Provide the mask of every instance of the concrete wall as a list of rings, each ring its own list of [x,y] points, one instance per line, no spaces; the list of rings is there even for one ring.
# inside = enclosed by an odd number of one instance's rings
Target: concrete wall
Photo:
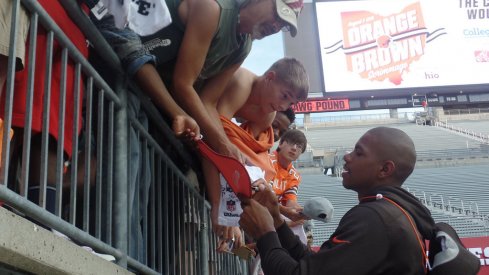
[[[49,274],[49,275],[62,274],[134,274],[113,263],[107,261],[93,254],[73,243],[54,235],[51,231],[46,230],[0,206],[0,263],[10,266],[18,270],[38,274]]]

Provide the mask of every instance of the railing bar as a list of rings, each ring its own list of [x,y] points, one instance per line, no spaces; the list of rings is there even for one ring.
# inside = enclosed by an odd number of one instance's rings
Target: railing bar
[[[195,196],[191,195],[191,203],[192,215],[195,215],[194,219],[192,223],[191,240],[191,250],[193,257],[193,261],[191,261],[193,265],[193,273],[196,274],[197,272],[197,263],[196,259],[200,259],[198,256],[199,248],[197,242],[197,236],[198,230],[197,226],[199,226],[200,217],[198,209],[196,204],[195,203]]]
[[[180,180],[178,177],[171,183],[175,185],[176,185],[176,193],[175,200],[176,198],[175,209],[175,213],[177,213],[176,218],[176,230],[178,238],[175,242],[178,242],[177,249],[177,261],[176,261],[179,268],[179,274],[182,274],[182,271],[184,263],[182,263],[182,251],[181,240],[183,239],[184,242],[184,233],[182,233],[182,223],[181,214],[184,213],[181,208],[182,202],[181,203],[182,197],[181,199],[182,194],[181,189],[184,186],[180,186]]]
[[[217,247],[218,238],[216,234],[213,234],[212,230],[209,230],[209,235],[211,235],[211,239],[212,239],[211,243],[209,245],[210,252],[212,256],[212,260],[213,258],[216,262],[216,268],[217,266],[217,265],[220,261],[220,254],[218,254],[216,249]],[[212,228],[212,218],[209,214],[208,218],[208,222],[209,228]]]
[[[179,179],[179,192],[178,196],[181,201],[179,204],[179,208],[180,208],[178,213],[182,213],[184,215],[179,215],[179,219],[180,219],[179,223],[181,227],[181,235],[180,235],[182,246],[181,258],[182,258],[181,263],[183,274],[189,274],[188,254],[187,251],[188,245],[189,245],[187,236],[188,232],[186,226],[188,223],[188,208],[186,208],[187,199],[185,189],[185,185],[181,184]]]
[[[106,212],[107,218],[106,225],[106,242],[110,245],[112,245],[112,226],[113,194],[113,175],[114,147],[114,143],[112,142],[114,139],[114,102],[110,101],[109,104],[108,132],[107,143],[107,150],[108,154],[107,159],[107,176],[106,180],[107,188],[107,207]]]
[[[91,181],[90,178],[91,172],[92,140],[92,126],[93,104],[93,78],[89,77],[87,85],[86,98],[86,108],[85,143],[85,167],[83,183],[83,230],[88,232],[89,228],[90,188]]]
[[[209,224],[208,218],[206,214],[207,209],[206,208],[203,201],[198,200],[197,203],[199,206],[197,211],[201,214],[201,219],[199,225],[200,225],[199,230],[200,230],[198,239],[199,245],[199,254],[200,263],[199,268],[202,273],[206,275],[210,273],[209,262],[212,266],[212,259],[210,259],[209,254],[210,249],[209,244],[209,240],[212,239],[212,235],[210,235],[208,230]]]
[[[173,148],[180,158],[192,167],[200,167],[200,163],[186,150],[182,143],[178,139],[172,138],[175,134],[162,117],[160,113],[149,99],[133,82],[129,83],[130,88],[135,94],[135,95],[141,99],[141,105],[146,113],[153,126],[155,130],[160,131],[165,136],[170,137],[164,142],[168,142],[168,146],[173,147]]]
[[[69,15],[77,24],[80,29],[88,39],[92,42],[95,49],[98,52],[105,53],[100,57],[103,58],[105,63],[109,66],[111,71],[117,70],[122,73],[122,67],[119,59],[109,44],[102,35],[97,29],[90,19],[80,8],[79,3],[75,0],[65,0],[60,2]]]
[[[32,135],[32,115],[34,87],[35,66],[37,58],[36,55],[37,41],[38,17],[37,13],[33,13],[31,17],[30,27],[30,31],[29,35],[30,37],[28,58],[29,62],[27,70],[28,74],[26,105],[23,139],[22,166],[20,184],[20,194],[26,198],[29,185],[29,176]],[[9,132],[4,132],[4,135],[8,135]]]
[[[67,81],[67,74],[68,52],[66,48],[63,48],[61,55],[61,71],[60,84],[59,107],[58,132],[56,166],[56,203],[55,212],[60,218],[62,213],[62,198],[64,163],[64,144],[65,136],[64,138],[65,128],[66,101]]]
[[[151,274],[157,275],[161,275],[161,273],[151,269],[135,259],[128,257],[127,260],[128,266],[132,267],[140,271],[140,274],[144,274],[153,275]]]
[[[150,188],[149,195],[150,193],[150,201],[149,205],[150,215],[150,226],[149,224],[150,232],[151,248],[150,250],[149,261],[148,261],[151,268],[156,269],[156,265],[155,261],[156,257],[156,247],[157,243],[156,238],[156,231],[155,227],[156,223],[156,205],[155,198],[156,194],[155,190],[156,178],[155,154],[153,146],[151,147],[150,152],[151,177]]]
[[[102,185],[103,163],[103,150],[104,142],[103,138],[104,130],[104,112],[105,114],[104,105],[104,97],[105,91],[101,90],[98,95],[98,103],[97,118],[98,122],[97,129],[97,137],[96,170],[96,186],[95,203],[96,207],[95,218],[95,237],[101,239],[102,221]],[[107,142],[112,142],[111,140]]]
[[[47,180],[48,168],[49,136],[49,118],[51,103],[51,85],[52,73],[53,51],[54,37],[53,32],[49,31],[47,34],[46,48],[46,69],[44,90],[42,122],[41,158],[40,177],[40,181],[39,204],[42,208],[46,208],[46,196]]]
[[[142,261],[140,253],[141,248],[139,241],[139,234],[142,234],[141,223],[140,211],[141,181],[141,172],[144,167],[144,163],[142,163],[143,159],[144,159],[141,154],[142,150],[142,143],[139,130],[138,132],[137,130],[136,135],[137,142],[138,150],[140,153],[138,163],[139,164],[138,169],[138,173],[132,177],[135,177],[134,190],[134,202],[129,204],[131,208],[132,204],[136,206],[132,214],[135,218],[134,220],[136,224],[136,232],[133,232],[134,235],[137,235],[137,238],[134,243],[135,250],[137,254],[136,260]]]
[[[156,240],[157,248],[157,270],[163,273],[163,257],[166,257],[163,254],[163,225],[162,221],[163,217],[162,204],[163,200],[162,191],[162,184],[164,184],[161,171],[163,169],[161,159],[158,154],[156,167],[158,168],[156,171],[156,182],[155,180],[156,187],[157,209],[156,213],[157,227],[158,228],[157,235],[157,242]]]
[[[170,213],[169,209],[170,209],[169,199],[170,185],[168,166],[167,162],[163,160],[163,165],[162,170],[164,171],[162,183],[163,187],[163,191],[162,193],[163,197],[163,201],[162,210],[164,239],[163,240],[164,248],[163,246],[164,252],[164,263],[163,270],[164,270],[163,274],[170,274],[170,249],[171,245],[170,240],[170,216],[169,218]],[[162,160],[162,156],[160,155],[160,163]]]
[[[126,221],[127,219],[127,248],[129,252],[128,254],[131,254],[133,244],[131,240],[132,232],[132,212],[134,203],[132,199],[136,194],[136,189],[133,187],[134,183],[132,182],[134,177],[138,174],[134,175],[130,165],[136,165],[133,163],[131,164],[132,159],[127,162],[126,168],[128,175],[128,184],[126,190],[126,205],[128,203]],[[130,157],[132,153],[133,148],[133,144],[137,143],[137,140],[131,140],[134,138],[132,132],[133,130],[129,122],[127,126],[129,134],[129,142],[127,142],[127,152],[128,152],[127,156]]]
[[[77,197],[78,197],[78,141],[78,133],[77,131],[75,142],[73,145],[73,159],[71,165],[71,183],[70,190],[71,188],[70,197],[70,221],[73,225],[76,223],[77,205],[78,201]],[[89,97],[91,95],[93,87],[93,77],[88,77],[86,81],[85,88],[85,96]],[[85,158],[89,158],[87,150],[83,150]],[[88,121],[85,121],[85,133],[87,130]],[[87,108],[87,117],[91,110]],[[80,100],[78,93],[77,96],[78,98],[75,100]],[[86,143],[85,146],[86,149]]]
[[[115,123],[114,128],[115,131],[113,140],[114,144],[114,164],[113,175],[114,179],[113,200],[113,229],[113,242],[116,248],[120,250],[125,254],[124,258],[118,260],[117,264],[123,267],[127,267],[128,239],[130,235],[130,231],[128,231],[129,223],[129,215],[128,196],[129,186],[128,182],[130,178],[129,163],[128,159],[130,156],[128,152],[130,146],[128,141],[130,141],[129,130],[128,111],[126,107],[127,103],[127,92],[125,89],[125,80],[117,75],[114,84],[114,89],[120,96],[123,108],[118,108],[114,116]]]
[[[133,127],[136,128],[143,137],[148,140],[148,144],[153,147],[154,147],[157,154],[161,155],[163,159],[169,166],[178,176],[180,178],[186,178],[180,170],[167,155],[159,145],[154,138],[150,136],[148,132],[145,130],[144,126],[141,125],[138,120],[134,118],[134,115],[129,115],[129,118]],[[199,195],[198,191],[189,183],[185,180],[184,183],[188,187],[189,187],[193,194]],[[206,200],[206,204],[210,209],[210,204]],[[205,200],[204,198],[199,196],[200,199]]]
[[[171,233],[170,237],[172,250],[170,255],[172,258],[173,268],[173,272],[170,274],[176,274],[177,260],[178,259],[177,248],[178,245],[176,235],[176,217],[175,219],[177,209],[176,208],[176,193],[175,186],[174,171],[170,169],[170,179],[167,184],[169,187],[170,194],[173,196],[169,196],[169,205],[173,211],[169,212],[170,218],[171,229]]]
[[[76,62],[82,64],[83,71],[86,75],[90,75],[94,77],[94,80],[97,86],[101,88],[107,92],[106,94],[110,99],[116,103],[118,107],[122,105],[119,98],[98,73],[91,65],[88,61],[78,50],[71,41],[64,33],[40,4],[35,0],[22,0],[22,2],[26,8],[30,11],[34,11],[38,12],[40,16],[39,19],[42,25],[47,29],[52,30],[59,44],[68,51],[71,58]]]
[[[184,247],[184,251],[186,258],[185,264],[184,264],[187,268],[185,275],[186,274],[191,274],[192,266],[192,243],[191,233],[192,227],[192,218],[193,220],[192,213],[191,200],[190,193],[187,188],[184,188],[184,210],[186,204],[187,206],[185,213],[186,211],[187,218],[184,217],[184,227],[185,237],[184,242],[185,246]]]
[[[142,217],[139,219],[142,220],[142,228],[143,242],[140,248],[144,250],[143,257],[140,261],[148,266],[148,259],[147,255],[148,247],[148,204],[148,180],[150,180],[146,172],[148,168],[147,165],[148,165],[147,160],[149,160],[148,145],[146,139],[143,139],[141,144],[142,146],[141,153],[142,151],[142,162],[141,171],[144,179],[140,183],[140,190],[142,190],[142,201],[138,202],[138,206],[142,207]]]
[[[69,217],[70,223],[75,224],[76,220],[76,204],[77,200],[78,168],[78,153],[79,139],[78,135],[79,131],[80,105],[81,80],[81,65],[76,63],[75,71],[74,92],[73,128],[73,133],[72,131],[73,139],[72,150],[71,173],[70,200],[70,213]]]

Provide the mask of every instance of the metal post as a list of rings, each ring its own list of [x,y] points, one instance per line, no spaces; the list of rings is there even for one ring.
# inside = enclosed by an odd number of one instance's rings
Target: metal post
[[[201,274],[204,275],[208,275],[209,273],[209,243],[208,236],[209,226],[207,216],[207,208],[206,208],[204,203],[202,201],[203,207],[201,207],[202,213],[201,225],[199,238],[200,244],[199,246],[201,251],[200,252],[201,257],[200,262],[200,266]]]
[[[127,95],[122,86],[122,80],[120,76],[117,82],[115,80],[115,90],[119,97],[121,102],[121,107],[116,110],[114,130],[115,130],[114,141],[114,187],[113,197],[114,201],[113,213],[114,243],[115,247],[125,255],[123,258],[119,259],[117,263],[121,266],[127,268],[127,262],[128,244],[127,240],[128,216],[128,207],[126,198],[128,187],[128,150],[128,127],[127,100]]]

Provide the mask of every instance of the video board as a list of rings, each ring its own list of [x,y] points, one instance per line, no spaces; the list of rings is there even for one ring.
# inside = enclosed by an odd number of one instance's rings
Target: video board
[[[330,95],[363,91],[386,91],[390,94],[398,92],[430,88],[440,91],[456,87],[478,87],[487,91],[489,79],[489,0],[359,0],[357,1],[328,1],[314,2],[315,6],[325,95]]]

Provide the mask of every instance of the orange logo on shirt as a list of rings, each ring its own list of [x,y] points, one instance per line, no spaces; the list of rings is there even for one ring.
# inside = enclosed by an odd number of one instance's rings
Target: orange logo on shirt
[[[331,241],[333,244],[339,244],[346,243],[350,243],[350,241],[342,240],[338,239],[336,235],[335,237],[332,238]]]

